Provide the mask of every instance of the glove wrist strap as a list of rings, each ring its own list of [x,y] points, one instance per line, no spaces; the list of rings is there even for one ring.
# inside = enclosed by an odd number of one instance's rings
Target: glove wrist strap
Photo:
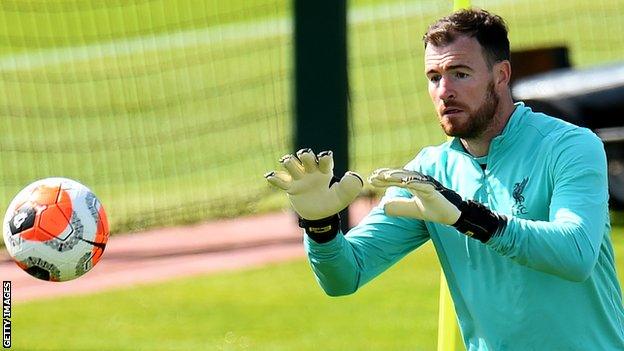
[[[495,213],[480,203],[471,200],[467,201],[463,201],[460,208],[461,214],[458,220],[453,226],[459,231],[473,238],[485,243],[493,236],[498,234],[507,226],[507,220],[506,216]]]
[[[338,233],[340,229],[340,218],[338,214],[321,219],[315,220],[307,220],[299,217],[299,227],[303,228],[308,236],[314,241],[318,243],[325,243],[330,241],[334,239]]]

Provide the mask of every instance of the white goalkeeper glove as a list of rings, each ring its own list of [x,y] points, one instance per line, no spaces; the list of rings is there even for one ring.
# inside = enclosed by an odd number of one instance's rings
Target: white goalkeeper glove
[[[362,178],[356,173],[347,171],[341,180],[335,177],[333,171],[334,164],[332,151],[320,152],[317,157],[311,149],[301,149],[294,155],[286,155],[279,159],[286,171],[274,171],[267,173],[265,177],[269,183],[285,191],[295,212],[301,217],[300,226],[306,229],[307,234],[336,234],[339,227],[339,220],[338,213],[345,208],[356,198],[363,186]]]
[[[505,228],[507,221],[506,217],[490,210],[480,203],[473,201],[464,201],[459,194],[445,187],[432,177],[419,172],[400,169],[393,169],[384,168],[374,171],[368,181],[374,186],[379,187],[398,186],[408,189],[413,194],[413,198],[398,198],[387,201],[384,205],[384,210],[387,215],[409,217],[454,226],[458,231],[486,243],[491,237]]]

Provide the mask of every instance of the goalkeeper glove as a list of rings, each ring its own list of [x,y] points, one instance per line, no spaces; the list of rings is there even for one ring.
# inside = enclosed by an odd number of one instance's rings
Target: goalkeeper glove
[[[311,149],[301,149],[294,155],[285,155],[279,160],[286,171],[274,171],[267,173],[265,177],[269,183],[285,191],[295,212],[300,216],[299,226],[303,227],[311,238],[318,242],[325,242],[334,238],[339,229],[339,220],[338,213],[345,208],[356,198],[363,186],[362,178],[354,172],[346,172],[342,179],[335,177],[333,171],[334,164],[332,151],[325,151],[315,155]]]
[[[384,210],[389,216],[400,216],[417,218],[422,220],[452,225],[459,231],[484,243],[488,241],[492,236],[505,228],[507,222],[507,218],[490,210],[482,204],[471,200],[465,202],[459,194],[445,187],[432,177],[419,172],[400,169],[392,169],[385,168],[375,170],[368,180],[374,186],[379,187],[398,186],[408,189],[414,195],[411,199],[401,198],[392,199],[385,203]]]

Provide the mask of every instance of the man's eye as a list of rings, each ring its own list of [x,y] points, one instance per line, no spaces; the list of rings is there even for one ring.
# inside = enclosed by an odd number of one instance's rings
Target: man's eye
[[[457,78],[467,78],[469,75],[465,73],[461,72],[458,72],[455,74]]]
[[[429,81],[434,83],[439,81],[440,80],[440,76],[436,75],[429,77]]]

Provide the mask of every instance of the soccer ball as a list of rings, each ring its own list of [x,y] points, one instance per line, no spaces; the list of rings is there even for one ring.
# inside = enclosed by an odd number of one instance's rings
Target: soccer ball
[[[10,255],[21,268],[34,277],[50,281],[65,281],[74,279],[86,273],[100,260],[109,236],[108,221],[104,210],[97,198],[87,187],[73,180],[64,178],[48,178],[34,182],[19,192],[8,207],[3,224],[3,232],[5,244]]]

